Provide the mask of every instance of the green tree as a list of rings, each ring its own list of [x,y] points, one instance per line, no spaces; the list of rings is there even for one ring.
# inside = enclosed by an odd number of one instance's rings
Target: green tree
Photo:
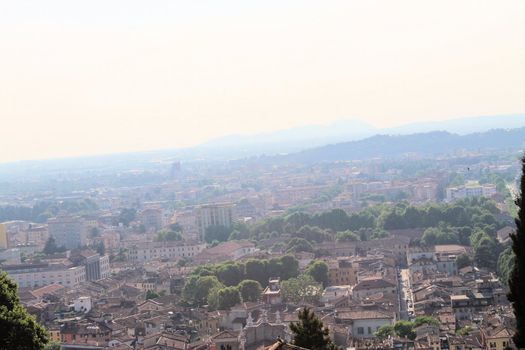
[[[232,233],[233,229],[222,225],[213,225],[208,227],[207,227],[205,231],[205,240],[207,243],[211,243],[214,241],[222,242],[227,241],[231,233]]]
[[[181,233],[180,232],[182,231],[177,231],[169,229],[162,229],[157,232],[155,239],[157,241],[181,241],[183,238]]]
[[[525,190],[525,157],[521,158],[522,170],[520,185],[520,195],[516,200],[516,204],[518,208],[518,215],[515,220],[517,229],[515,234],[511,234],[512,244],[512,250],[515,256],[514,265],[510,275],[509,284],[509,290],[508,298],[512,305],[516,321],[516,328],[513,340],[517,348],[525,348],[525,299],[520,292],[525,291],[525,202],[524,198]]]
[[[498,275],[503,283],[507,285],[509,280],[510,274],[513,268],[515,259],[514,254],[510,246],[500,253],[498,258],[497,271]]]
[[[239,291],[240,293],[243,301],[248,301],[255,302],[259,300],[261,296],[262,288],[260,283],[254,280],[244,280],[238,285]]]
[[[458,256],[456,261],[458,269],[460,269],[471,265],[471,261],[468,255],[464,254],[462,254]]]
[[[320,297],[322,294],[322,286],[309,275],[303,274],[295,278],[291,278],[282,282],[281,285],[281,292],[284,301],[293,303],[297,304],[303,302],[314,304],[318,302]]]
[[[328,328],[325,328],[321,320],[316,316],[314,312],[307,308],[301,309],[298,314],[299,320],[298,322],[291,323],[290,328],[293,333],[294,337],[293,341],[294,345],[313,350],[328,350],[337,349],[337,346],[330,340]]]
[[[234,286],[238,284],[243,278],[244,272],[240,265],[235,263],[225,263],[227,264],[222,264],[218,266],[217,271],[217,276],[220,281],[227,286]]]
[[[146,299],[154,299],[160,297],[160,295],[156,292],[152,290],[147,290],[146,295]]]
[[[345,231],[337,232],[336,237],[337,242],[341,242],[358,241],[360,240],[360,237],[356,234],[353,232],[349,230],[347,230]]]
[[[436,326],[440,326],[440,322],[435,318],[430,316],[418,316],[414,321],[414,327],[417,327],[424,324]]]
[[[258,281],[262,285],[266,285],[269,277],[266,272],[266,266],[265,261],[254,259],[249,259],[245,264],[245,278],[254,280]]]
[[[388,325],[384,325],[378,328],[376,332],[373,334],[377,337],[382,338],[384,339],[395,335],[394,326],[389,324]]]
[[[17,285],[10,279],[5,272],[0,272],[0,349],[25,350],[36,350],[43,349],[48,341],[47,335],[43,327],[39,325],[33,317],[29,315],[24,307],[20,304],[17,292]]]
[[[208,305],[211,310],[215,310],[219,309],[221,310],[228,309],[241,302],[239,291],[236,287],[216,288],[211,289],[208,298]]]
[[[325,262],[317,260],[316,260],[314,261],[313,261],[308,265],[306,269],[306,273],[310,275],[314,280],[320,283],[325,287],[328,285],[328,266]]]
[[[286,248],[287,253],[288,252],[311,252],[313,251],[313,247],[311,243],[306,240],[302,238],[292,238],[294,239],[290,240]]]
[[[192,305],[202,306],[206,304],[208,299],[208,295],[210,291],[215,288],[222,288],[224,287],[215,276],[201,276],[191,275],[187,280],[182,292],[183,297],[185,301]]]
[[[401,321],[397,321],[394,325],[394,330],[397,336],[404,338],[406,337],[410,339],[415,339],[416,335],[416,334],[413,328],[414,328],[414,324],[413,322],[400,320]]]

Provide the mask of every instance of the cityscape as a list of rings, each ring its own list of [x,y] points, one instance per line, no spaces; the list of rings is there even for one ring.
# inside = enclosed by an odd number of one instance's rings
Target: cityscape
[[[0,1],[0,121],[0,350],[525,350],[525,182],[525,2],[521,1],[313,0],[264,1],[94,0],[87,2],[53,0],[42,2]]]

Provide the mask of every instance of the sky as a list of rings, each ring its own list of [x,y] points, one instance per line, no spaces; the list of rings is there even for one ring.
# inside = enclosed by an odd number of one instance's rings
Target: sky
[[[192,146],[227,134],[250,134],[346,119],[363,120],[377,127],[389,127],[416,121],[431,121],[482,115],[525,113],[525,1],[447,1],[373,1],[300,1],[151,0],[31,1],[0,1],[0,162],[22,160]]]

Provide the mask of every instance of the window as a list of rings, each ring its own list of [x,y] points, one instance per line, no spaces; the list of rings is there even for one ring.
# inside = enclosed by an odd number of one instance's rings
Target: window
[[[364,328],[362,327],[358,327],[357,329],[357,333],[362,335],[363,333],[364,335]]]
[[[369,335],[370,333],[371,335],[372,331],[371,326],[370,328],[369,326],[367,330]]]

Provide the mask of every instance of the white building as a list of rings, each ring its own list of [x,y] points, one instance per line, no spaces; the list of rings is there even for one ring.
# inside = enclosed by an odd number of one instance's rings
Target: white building
[[[450,187],[446,189],[446,201],[450,202],[455,200],[465,198],[482,197],[491,197],[497,193],[495,186],[490,184],[485,185],[481,185],[477,182],[472,182],[472,181],[462,186],[454,187]]]
[[[68,267],[61,264],[52,265],[47,263],[41,263],[39,264],[28,264],[6,265],[3,268],[8,274],[11,279],[17,283],[20,288],[26,287],[33,288],[39,287],[52,284],[57,284],[72,288],[78,287],[82,282],[86,281],[86,271],[84,266]]]
[[[190,258],[198,254],[206,248],[206,244],[189,244],[178,241],[167,241],[165,242],[147,242],[130,247],[129,252],[129,259],[134,262],[144,262],[152,260],[161,259],[177,260],[181,258]]]
[[[197,225],[201,239],[204,240],[205,232],[208,227],[213,226],[220,226],[231,227],[234,221],[233,204],[229,203],[219,203],[217,204],[211,204],[203,205],[197,208],[196,213],[196,219]]]
[[[87,313],[91,310],[92,306],[92,302],[91,297],[85,296],[78,298],[74,300],[74,308],[75,312],[82,312]]]

